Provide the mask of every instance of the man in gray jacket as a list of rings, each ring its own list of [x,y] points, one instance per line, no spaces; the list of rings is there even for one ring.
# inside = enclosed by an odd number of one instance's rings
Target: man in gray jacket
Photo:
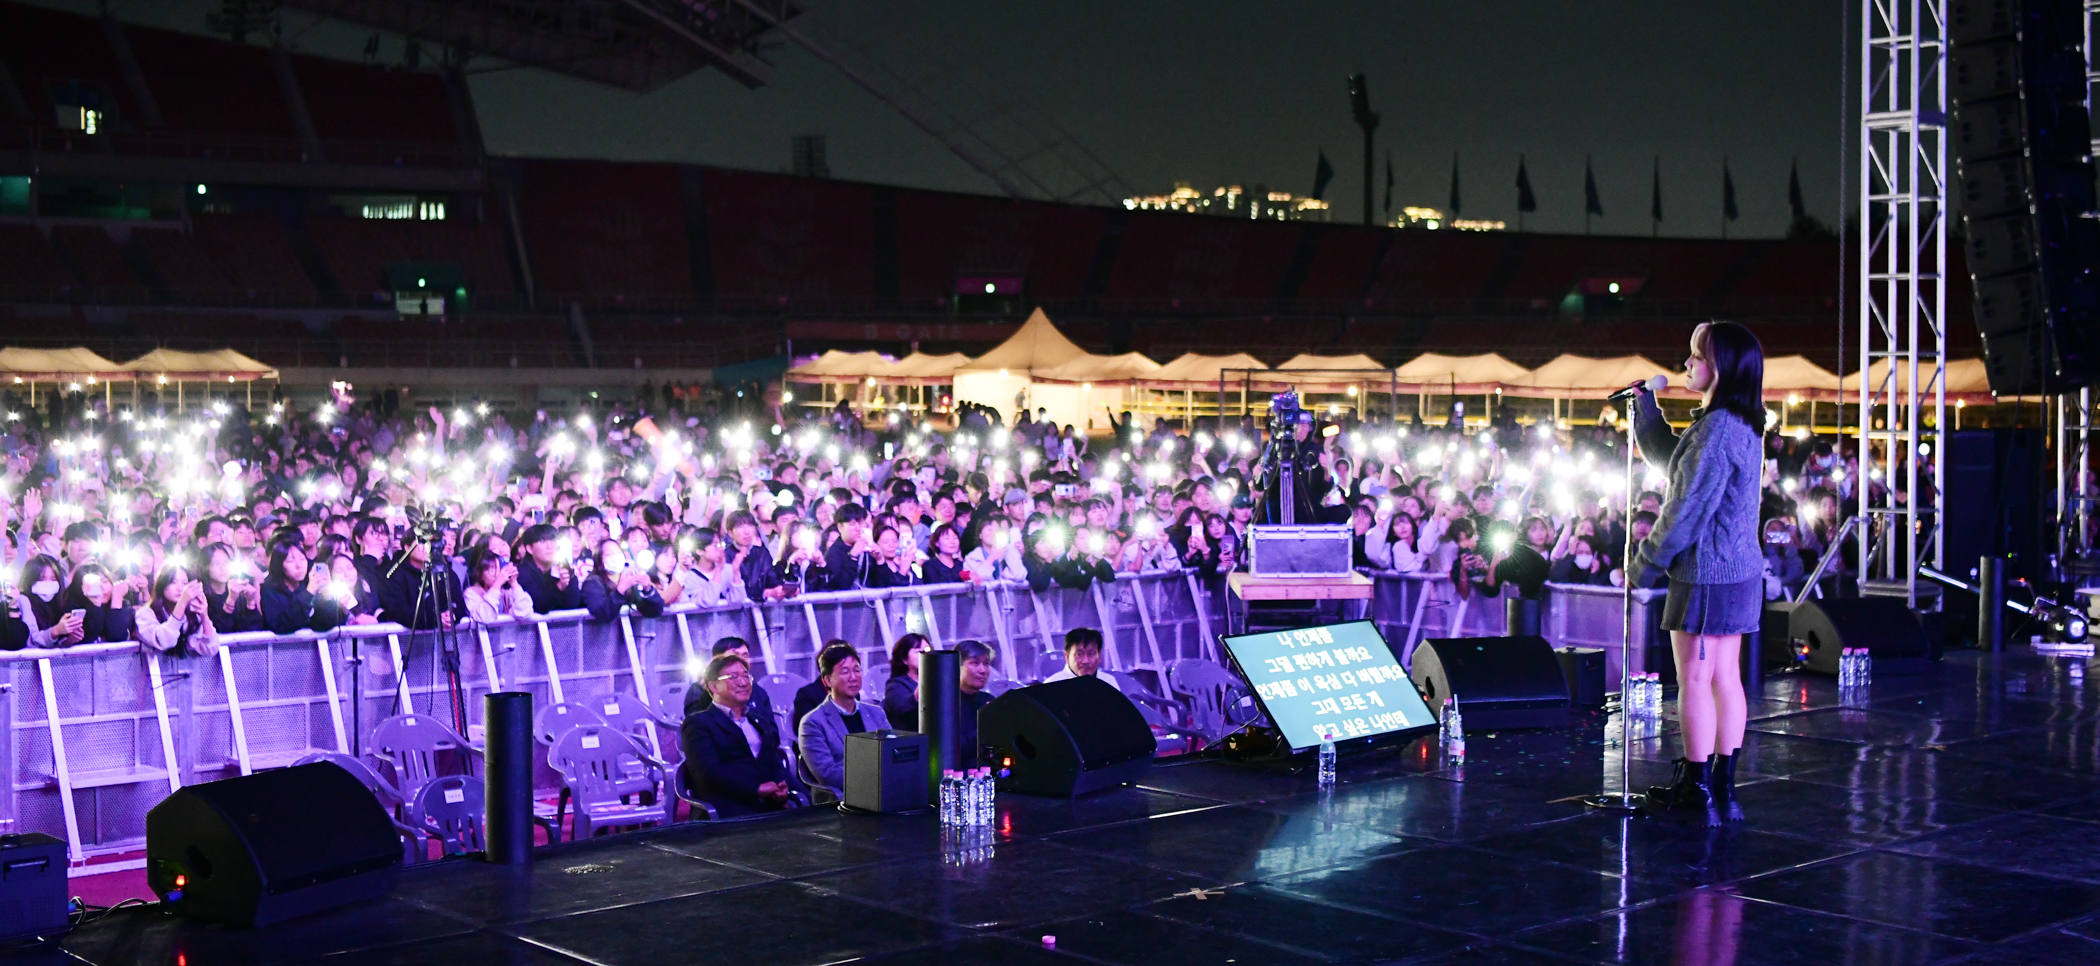
[[[859,701],[863,680],[862,661],[853,646],[833,643],[818,656],[819,680],[826,688],[826,699],[804,717],[798,727],[800,757],[807,781],[814,787],[822,788],[836,798],[843,799],[846,737],[850,734],[889,729],[889,723],[879,704]]]

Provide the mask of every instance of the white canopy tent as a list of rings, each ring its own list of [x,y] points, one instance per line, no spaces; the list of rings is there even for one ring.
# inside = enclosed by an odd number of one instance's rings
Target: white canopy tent
[[[1540,367],[1502,385],[1507,395],[1531,398],[1579,398],[1592,395],[1601,398],[1634,382],[1645,380],[1657,374],[1668,374],[1672,371],[1640,355],[1605,358],[1596,358],[1564,353]],[[1678,385],[1673,385],[1662,394],[1671,398],[1692,398],[1692,394]]]
[[[1991,405],[1999,401],[1990,390],[1986,367],[1981,359],[1950,360],[1946,367],[1945,391],[1948,402],[1972,405]],[[1892,386],[1896,392],[1902,392],[1908,383],[1907,369],[1898,368],[1895,379],[1889,380],[1889,363],[1883,359],[1869,368],[1869,390],[1886,391]],[[1843,377],[1843,399],[1856,402],[1859,389],[1859,371]],[[1920,362],[1919,369],[1922,396],[1929,391],[1935,374],[1933,363]]]
[[[953,383],[956,402],[982,405],[998,411],[1010,425],[1022,406],[1048,410],[1047,417],[1061,423],[1084,426],[1081,393],[1077,385],[1065,391],[1037,385],[1033,374],[1049,370],[1089,355],[1057,330],[1039,307],[1012,336],[995,348],[957,368]]]
[[[1425,353],[1395,369],[1394,376],[1402,391],[1415,392],[1472,394],[1491,393],[1523,378],[1530,371],[1495,353],[1466,356],[1450,356],[1434,353]]]
[[[37,383],[50,383],[62,386],[77,383],[90,387],[100,382],[107,403],[110,383],[130,381],[135,377],[116,363],[84,347],[46,348],[0,347],[0,379],[27,388],[30,404],[35,405]]]
[[[172,382],[176,386],[178,407],[183,405],[186,385],[192,383],[245,384],[251,406],[253,385],[256,380],[279,378],[277,370],[231,349],[198,352],[159,348],[123,364],[119,368],[133,374],[135,381],[151,380],[162,387]]]
[[[848,352],[831,349],[810,361],[793,367],[786,374],[785,379],[790,382],[843,384],[859,382],[895,365],[893,361],[877,352]]]

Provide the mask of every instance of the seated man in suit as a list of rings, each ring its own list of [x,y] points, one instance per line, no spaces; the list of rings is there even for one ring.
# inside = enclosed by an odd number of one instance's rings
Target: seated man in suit
[[[680,732],[689,789],[725,818],[783,809],[791,805],[791,789],[785,757],[780,750],[778,728],[769,716],[747,714],[755,685],[747,659],[726,653],[712,659],[702,679],[713,700],[709,709],[686,717]]]
[[[717,640],[711,647],[711,657],[718,657],[724,654],[734,654],[741,658],[749,665],[751,658],[748,642],[741,637],[729,636]],[[712,703],[712,696],[702,682],[696,681],[686,694],[683,711],[687,717],[709,708]],[[747,713],[754,718],[761,717],[773,722],[775,712],[768,693],[754,684]]]
[[[826,688],[826,698],[804,717],[798,728],[800,755],[809,783],[843,800],[846,736],[855,733],[886,730],[890,725],[880,705],[859,700],[863,679],[861,660],[856,650],[848,644],[835,643],[826,647],[819,657],[820,680]]]

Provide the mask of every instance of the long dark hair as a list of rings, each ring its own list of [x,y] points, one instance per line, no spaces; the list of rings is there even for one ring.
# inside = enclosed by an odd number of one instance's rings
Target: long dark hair
[[[1725,410],[1742,418],[1754,432],[1763,433],[1767,421],[1762,399],[1764,359],[1761,343],[1751,331],[1738,323],[1722,321],[1704,323],[1695,331],[1694,338],[1703,337],[1704,345],[1702,351],[1714,373],[1714,383],[1709,410]]]

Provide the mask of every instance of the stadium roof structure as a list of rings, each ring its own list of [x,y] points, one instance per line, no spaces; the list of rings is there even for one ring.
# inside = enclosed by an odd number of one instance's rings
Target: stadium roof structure
[[[710,66],[749,88],[767,85],[773,66],[764,59],[765,36],[776,24],[800,15],[801,7],[786,0],[765,0],[762,13],[746,0],[625,0],[585,3],[568,0],[282,0],[280,4],[474,55],[483,55],[636,92],[651,91]]]

